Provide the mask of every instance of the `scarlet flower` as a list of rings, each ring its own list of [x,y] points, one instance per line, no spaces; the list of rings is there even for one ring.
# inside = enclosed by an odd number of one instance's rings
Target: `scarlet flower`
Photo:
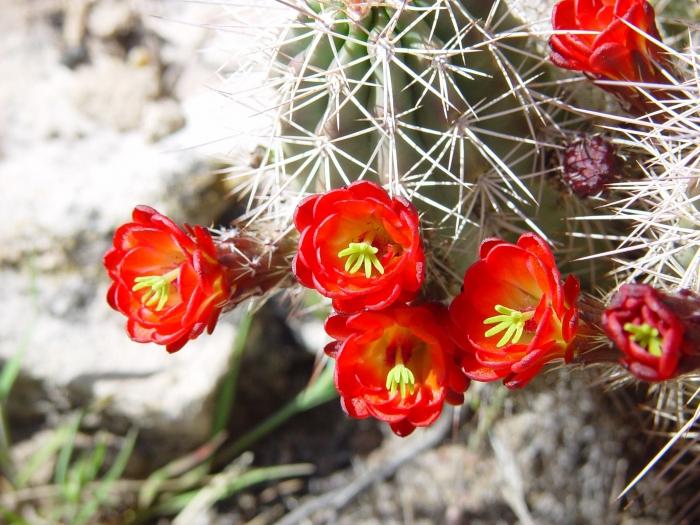
[[[547,362],[560,357],[568,362],[572,356],[572,344],[578,328],[578,309],[579,281],[571,275],[563,283],[551,251],[545,241],[535,234],[523,234],[516,245],[497,239],[487,239],[480,245],[479,260],[466,270],[462,291],[449,306],[453,337],[462,351],[462,367],[468,378],[479,381],[493,381],[504,378],[504,384],[510,388],[524,387]]]
[[[339,312],[352,313],[365,309],[376,310],[383,309],[395,302],[406,302],[414,298],[423,283],[425,262],[417,212],[410,203],[399,197],[391,197],[379,185],[361,180],[347,187],[308,197],[300,203],[295,212],[294,222],[301,235],[298,250],[293,262],[293,272],[304,286],[315,289],[323,295],[332,299],[333,307]]]
[[[430,425],[439,417],[444,403],[461,404],[469,382],[459,369],[454,346],[445,329],[447,311],[437,303],[417,306],[394,306],[378,312],[367,311],[348,316],[339,314],[329,317],[326,323],[326,330],[336,341],[326,346],[326,352],[336,359],[335,382],[344,411],[353,418],[373,417],[389,423],[393,432],[400,436],[407,436],[417,427]]]
[[[666,61],[661,48],[645,35],[659,41],[661,40],[656,24],[654,10],[647,0],[562,0],[553,8],[552,19],[553,29],[557,31],[589,31],[591,34],[575,33],[563,33],[550,37],[551,61],[559,67],[583,72],[595,79],[654,83],[665,82],[661,69]],[[600,86],[605,89],[614,92],[633,103],[638,101],[630,100],[635,90],[616,86]]]
[[[685,354],[695,353],[694,349],[684,340],[685,328],[684,322],[673,312],[671,297],[667,305],[665,295],[646,284],[628,284],[621,287],[603,314],[603,326],[607,334],[624,355],[622,362],[634,376],[645,381],[665,381],[679,374],[679,363]]]
[[[168,352],[176,352],[189,340],[198,337],[205,328],[212,333],[223,305],[231,292],[223,269],[216,257],[216,249],[211,236],[204,227],[196,226],[183,231],[169,218],[146,206],[138,206],[133,210],[132,221],[121,226],[114,233],[113,245],[104,256],[104,265],[113,282],[106,297],[110,306],[127,317],[127,333],[136,342],[152,342],[166,346]]]

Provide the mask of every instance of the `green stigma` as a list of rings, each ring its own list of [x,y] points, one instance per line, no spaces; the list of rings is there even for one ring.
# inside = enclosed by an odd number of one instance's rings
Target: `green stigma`
[[[400,350],[397,354],[395,366],[391,369],[387,375],[385,387],[393,395],[399,390],[402,399],[406,397],[408,390],[412,396],[415,390],[415,378],[413,373],[409,368],[404,365]]]
[[[352,274],[356,273],[360,268],[364,266],[364,271],[366,278],[372,277],[372,268],[374,267],[380,274],[384,275],[384,268],[377,257],[378,248],[377,248],[366,242],[353,243],[351,242],[348,247],[338,252],[338,257],[342,258],[347,257],[344,270]]]
[[[134,279],[135,283],[131,290],[135,292],[145,288],[150,288],[141,298],[141,302],[147,306],[151,306],[156,305],[154,310],[158,311],[162,310],[168,300],[171,283],[179,276],[180,268],[177,268],[163,275],[154,275],[138,277]]]
[[[654,328],[648,324],[636,325],[632,323],[626,323],[623,328],[631,334],[631,339],[649,352],[653,356],[658,357],[662,357],[662,339],[657,328]]]
[[[496,324],[485,332],[485,337],[490,337],[504,331],[505,332],[497,344],[497,349],[511,343],[515,344],[519,342],[523,334],[525,323],[534,317],[534,311],[522,312],[500,305],[496,305],[495,309],[500,315],[490,317],[484,320],[483,324]]]

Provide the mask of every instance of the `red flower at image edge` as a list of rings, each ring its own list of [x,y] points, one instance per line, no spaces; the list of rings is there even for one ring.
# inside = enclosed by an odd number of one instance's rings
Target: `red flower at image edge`
[[[445,327],[447,312],[445,308],[436,304],[415,306],[394,306],[379,312],[367,311],[352,315],[332,315],[326,322],[326,332],[337,341],[326,346],[326,352],[336,360],[335,383],[341,398],[342,407],[348,415],[357,418],[373,417],[389,423],[394,433],[400,436],[407,436],[417,427],[430,425],[438,418],[445,402],[457,405],[464,401],[463,393],[470,384],[459,368],[454,346]]]
[[[351,313],[366,309],[376,310],[385,308],[395,302],[406,302],[414,298],[423,283],[425,262],[417,212],[410,203],[401,198],[391,196],[377,184],[361,180],[347,187],[308,197],[299,204],[293,220],[300,233],[299,247],[293,262],[293,272],[301,283],[332,299],[333,306],[338,312]]]
[[[644,35],[661,40],[655,21],[654,8],[645,0],[562,0],[553,8],[552,23],[554,31],[588,31],[594,33],[588,34],[560,33],[550,37],[551,59],[556,66],[586,73],[597,79],[643,82],[666,82],[660,68],[665,61],[661,48]],[[604,86],[611,91],[616,91],[615,86]]]
[[[542,238],[533,234],[523,234],[515,245],[498,239],[487,239],[480,245],[479,260],[466,271],[462,291],[452,302],[449,309],[454,340],[462,350],[462,367],[468,378],[479,381],[492,381],[504,378],[504,384],[510,388],[522,388],[537,374],[544,364],[556,358],[571,359],[571,345],[578,329],[578,310],[576,305],[579,293],[579,281],[570,275],[563,284],[551,250]]]
[[[607,334],[624,355],[622,362],[635,376],[645,381],[661,381],[673,378],[678,374],[678,365],[684,353],[684,324],[665,303],[660,293],[649,285],[637,284],[630,284],[621,286],[603,315],[603,326]]]
[[[108,304],[128,318],[127,329],[129,336],[137,342],[152,342],[166,346],[168,352],[176,352],[189,340],[198,337],[204,330],[213,331],[222,307],[231,292],[222,267],[217,261],[215,245],[208,231],[200,226],[188,227],[186,233],[167,217],[146,206],[137,206],[132,213],[133,222],[122,225],[115,231],[112,248],[104,255],[104,265],[113,282],[107,294]]]

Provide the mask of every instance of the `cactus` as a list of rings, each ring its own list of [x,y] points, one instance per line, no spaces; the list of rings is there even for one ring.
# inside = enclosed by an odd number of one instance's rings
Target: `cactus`
[[[336,311],[351,313],[337,300],[338,289],[352,297],[359,295],[362,277],[352,277],[364,263],[365,281],[385,271],[373,244],[377,230],[388,261],[402,258],[404,246],[360,214],[371,215],[366,203],[403,197],[418,209],[424,247],[408,268],[414,280],[407,296],[393,284],[360,309],[379,310],[388,297],[411,303],[422,282],[424,256],[428,273],[422,292],[424,301],[446,302],[464,281],[458,311],[461,324],[486,339],[505,331],[495,350],[488,341],[478,348],[470,332],[462,340],[466,357],[454,365],[474,381],[490,381],[523,375],[509,386],[525,386],[545,363],[545,354],[566,362],[598,363],[610,385],[629,382],[630,375],[620,375],[620,361],[644,381],[666,381],[663,387],[649,387],[659,414],[675,414],[678,429],[665,451],[678,444],[689,429],[698,430],[697,360],[687,358],[686,326],[700,316],[691,292],[674,293],[675,286],[700,292],[700,186],[698,180],[697,130],[700,123],[695,36],[672,38],[685,52],[675,51],[661,42],[652,6],[644,0],[613,3],[562,1],[553,25],[571,32],[569,25],[589,17],[597,33],[616,29],[620,41],[597,44],[590,29],[554,36],[521,0],[296,0],[295,19],[286,26],[266,59],[268,84],[278,93],[266,113],[273,117],[269,136],[257,151],[254,166],[231,175],[236,190],[247,195],[247,212],[236,222],[236,232],[223,229],[215,239],[220,262],[241,286],[240,299],[266,293],[286,282],[289,263],[302,283],[333,299]],[[523,310],[504,305],[506,298],[493,305],[498,316],[484,317],[486,324],[499,323],[485,332],[474,312],[492,283],[523,296]],[[340,227],[319,233],[333,204],[346,205],[357,190],[350,219],[352,234],[339,241]],[[401,358],[389,374],[386,389],[414,383]],[[552,64],[584,73],[585,77],[554,69],[545,59],[543,43],[550,37]],[[478,272],[461,279],[485,236]],[[683,303],[681,320],[658,299],[672,297]],[[524,328],[537,312],[547,311],[549,325]],[[630,293],[611,303],[620,283],[637,283]],[[320,264],[349,256],[343,271]],[[504,255],[486,261],[493,250],[517,255],[520,267]],[[296,241],[292,227],[294,209],[302,219],[293,221],[302,235],[294,256]],[[311,199],[300,201],[313,192],[332,202],[325,207]],[[322,285],[314,272],[331,276],[337,287]],[[510,353],[511,337],[515,346],[526,329],[530,340]],[[415,304],[392,305],[396,311],[423,307]],[[604,45],[613,44],[618,54],[604,55]],[[546,268],[548,277],[533,273],[530,267]],[[579,276],[560,280],[560,270]],[[598,31],[602,19],[609,17],[605,31]],[[518,245],[507,242],[522,232]],[[264,230],[271,241],[258,241]]]
[[[542,14],[541,4],[532,7],[518,0],[304,1],[295,2],[297,17],[280,36],[271,58],[269,79],[280,95],[272,110],[275,118],[270,140],[256,167],[233,177],[248,196],[250,220],[270,215],[288,221],[290,208],[308,193],[328,191],[361,179],[370,179],[413,202],[420,211],[426,241],[429,273],[425,295],[438,300],[453,296],[480,240],[493,235],[510,238],[522,231],[533,230],[550,239],[569,261],[584,256],[588,264],[573,264],[567,270],[578,273],[586,288],[600,290],[599,299],[610,298],[616,286],[601,278],[611,270],[616,283],[639,281],[668,286],[700,287],[700,252],[697,248],[698,204],[697,166],[694,152],[697,94],[692,87],[674,88],[685,93],[655,102],[664,117],[650,116],[635,122],[615,101],[547,65],[542,57],[549,28],[529,16]],[[581,173],[571,186],[570,149],[582,141],[604,142],[593,135],[604,131],[626,162],[616,183],[609,173],[581,192]],[[635,106],[648,109],[655,92],[642,89]],[[677,57],[673,62],[697,63],[693,53]],[[605,182],[608,193],[597,197]],[[610,381],[618,381],[620,375],[612,372]],[[681,381],[678,388],[685,392],[689,387]]]
[[[500,0],[328,1],[296,1],[297,18],[281,33],[270,61],[269,81],[278,90],[270,139],[255,168],[233,176],[234,182],[248,195],[249,217],[291,214],[278,210],[281,202],[292,205],[304,195],[343,186],[360,179],[374,180],[417,205],[431,246],[430,289],[443,299],[453,294],[481,239],[491,236],[515,237],[518,233],[535,230],[552,241],[569,261],[594,251],[609,249],[594,237],[603,237],[596,223],[568,221],[576,215],[595,216],[594,209],[552,181],[552,166],[546,165],[547,152],[564,147],[560,142],[573,138],[577,130],[559,124],[571,118],[550,104],[555,91],[551,67],[530,50],[539,46],[538,36]],[[567,268],[590,279],[605,269],[585,263]]]

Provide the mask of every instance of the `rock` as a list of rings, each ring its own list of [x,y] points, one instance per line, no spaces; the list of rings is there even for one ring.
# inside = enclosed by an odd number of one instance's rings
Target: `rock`
[[[91,269],[89,273],[30,274],[6,270],[0,271],[0,285],[11,300],[0,301],[0,360],[6,360],[21,349],[23,375],[32,379],[26,387],[42,391],[39,397],[62,403],[65,398],[74,406],[102,405],[107,418],[119,422],[125,419],[145,430],[161,434],[176,433],[183,446],[195,444],[207,436],[211,422],[211,405],[215,386],[225,373],[235,333],[234,325],[225,321],[219,324],[213,335],[193,341],[178,353],[170,355],[160,346],[131,343],[124,330],[125,319],[105,304],[106,283]],[[50,415],[47,411],[52,405],[36,404],[36,392],[29,397],[22,390],[24,383],[20,382],[10,398],[10,413],[26,418]]]
[[[505,0],[510,7],[513,13],[529,25],[530,29],[541,34],[542,39],[548,39],[548,32],[551,31],[551,15],[553,7],[559,0],[541,0],[537,1],[527,0]]]
[[[8,156],[0,166],[0,179],[17,181],[4,189],[0,196],[0,219],[7,227],[0,229],[0,242],[3,246],[0,256],[0,264],[16,264],[32,253],[42,270],[72,269],[84,271],[98,260],[110,234],[116,226],[129,219],[132,208],[137,204],[148,204],[180,221],[210,223],[225,204],[220,194],[215,204],[208,198],[209,192],[216,192],[216,177],[194,151],[166,155],[144,143],[139,135],[119,138],[112,133],[99,133],[83,140],[71,141],[57,140],[39,147],[28,147],[22,155]],[[208,208],[198,209],[204,198]]]
[[[81,68],[76,72],[73,82],[74,86],[72,100],[79,110],[99,123],[109,126],[119,131],[126,131],[136,129],[140,126],[146,105],[161,96],[160,67],[151,63],[141,67],[124,62],[116,58],[105,56],[92,65]]]
[[[149,142],[157,142],[179,130],[185,125],[185,119],[182,109],[176,100],[169,98],[148,103],[145,108],[141,128],[144,135]]]
[[[104,406],[102,427],[121,430],[133,424],[158,437],[159,452],[169,443],[184,449],[200,441],[208,433],[217,383],[226,372],[235,329],[228,315],[211,336],[198,339],[173,356],[160,347],[131,343],[124,330],[125,319],[106,305],[104,298],[108,284],[101,261],[116,226],[128,220],[135,204],[149,204],[179,222],[211,224],[228,203],[205,157],[209,152],[192,147],[226,135],[226,112],[199,112],[218,104],[229,110],[232,104],[212,93],[181,92],[189,125],[153,146],[137,131],[120,133],[116,130],[139,128],[146,107],[160,97],[160,81],[156,66],[138,67],[110,56],[91,55],[92,64],[72,72],[60,64],[61,46],[47,20],[27,16],[28,4],[17,0],[3,7],[0,72],[0,140],[2,144],[0,208],[0,287],[0,365],[23,349],[22,368],[9,402],[13,421],[37,422],[75,407]]]
[[[115,0],[101,0],[93,5],[90,10],[87,20],[87,28],[91,35],[106,39],[114,38],[123,35],[127,34],[135,28],[138,24],[138,17],[127,2]]]
[[[630,429],[624,415],[598,390],[587,385],[580,374],[569,372],[568,377],[548,382],[544,391],[527,395],[529,409],[498,421],[494,427],[492,442],[505,452],[497,455],[499,472],[504,474],[503,486],[517,476],[522,496],[526,496],[529,510],[537,523],[617,523],[619,516],[611,511],[610,500],[620,476],[629,466],[630,451],[622,448]],[[506,468],[504,457],[510,461],[510,469]]]

